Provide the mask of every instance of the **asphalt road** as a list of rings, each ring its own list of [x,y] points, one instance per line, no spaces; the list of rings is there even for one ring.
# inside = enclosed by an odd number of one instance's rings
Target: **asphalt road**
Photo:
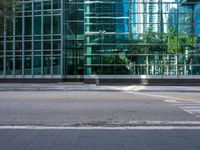
[[[183,93],[179,92],[116,92],[80,91],[63,91],[58,92],[48,91],[28,91],[24,92],[10,91],[0,92],[0,126],[20,125],[53,126],[120,126],[149,125],[172,125],[174,124],[179,125],[186,124],[190,125],[193,123],[200,123],[200,93],[196,92],[187,92]]]
[[[200,146],[199,142],[200,136],[200,93],[196,92],[128,92],[82,91],[22,91],[6,91],[0,93],[0,150],[134,150],[199,150]]]

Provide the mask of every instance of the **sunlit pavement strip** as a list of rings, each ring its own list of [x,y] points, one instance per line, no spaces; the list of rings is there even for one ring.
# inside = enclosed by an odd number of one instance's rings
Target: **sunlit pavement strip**
[[[4,130],[8,129],[13,130],[17,129],[22,130],[26,129],[29,130],[164,130],[181,129],[200,129],[200,125],[198,126],[144,126],[128,127],[97,127],[99,126],[95,127],[60,127],[38,126],[0,126],[0,130]]]
[[[149,96],[159,98],[163,98],[161,99],[162,101],[164,97],[164,99],[174,99],[174,97],[167,96],[152,94],[140,92],[135,92],[127,91],[122,93],[136,94],[138,95]]]
[[[165,100],[165,102],[170,103],[170,104],[178,106],[180,109],[199,118],[200,118],[200,101],[196,100],[197,101],[191,100]]]
[[[146,100],[163,100],[161,101],[168,99],[184,100],[189,100],[187,99],[192,100],[199,100],[200,102],[200,98],[178,98],[169,96],[159,95],[147,93],[140,92],[134,91],[121,91],[121,93],[134,94],[144,96],[148,96],[150,97],[143,99]],[[49,99],[63,99],[68,97],[61,97],[63,96],[59,97],[59,96],[57,97],[49,97]],[[132,97],[128,98],[125,99],[129,100],[128,99],[132,100]],[[78,99],[82,99],[82,97],[80,98],[76,98]],[[110,98],[106,98],[107,100]],[[122,99],[120,98],[119,98],[120,100]],[[117,99],[116,97],[115,99]]]
[[[146,100],[153,100],[151,99],[158,100],[164,100],[169,101],[167,100],[172,101],[173,101],[173,100],[177,102],[178,101],[188,101],[188,103],[193,102],[191,103],[195,102],[199,104],[200,104],[200,98],[180,98],[168,96],[160,95],[153,94],[140,92],[125,91],[125,92],[123,91],[123,93],[133,94],[145,96],[150,96],[155,98],[146,98]]]

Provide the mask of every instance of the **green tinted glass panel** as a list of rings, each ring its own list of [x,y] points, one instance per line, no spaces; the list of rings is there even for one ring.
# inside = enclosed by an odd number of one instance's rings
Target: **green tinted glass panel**
[[[34,17],[34,35],[40,35],[41,33],[41,18],[39,15],[38,17]]]
[[[43,26],[44,30],[44,34],[51,34],[51,16],[44,16],[44,22]]]

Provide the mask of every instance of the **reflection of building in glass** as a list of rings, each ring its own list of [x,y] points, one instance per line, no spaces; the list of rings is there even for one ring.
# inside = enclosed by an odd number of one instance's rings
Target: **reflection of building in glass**
[[[182,74],[185,78],[188,75],[200,75],[200,49],[199,45],[200,27],[200,0],[100,0],[96,1],[86,0],[22,0],[15,5],[16,15],[14,19],[13,29],[3,33],[0,29],[0,78],[29,79],[91,79],[94,77],[112,78],[114,74],[122,78],[126,75],[137,78],[142,75],[155,78],[159,77],[172,76],[177,78]]]
[[[131,38],[132,36],[134,40],[135,39],[137,38],[137,33],[136,35],[137,31],[138,24],[137,21],[137,5],[135,5],[136,1],[137,0],[130,0],[129,9],[129,19],[130,17],[129,21],[129,25],[130,31],[129,29],[130,35]]]
[[[178,22],[177,8],[178,10],[177,5],[177,4],[176,0],[163,0],[163,12],[164,16],[163,14],[164,31],[166,33],[168,32],[169,28],[173,28],[174,30],[178,30],[176,29]]]
[[[138,3],[139,4],[136,4],[137,11],[135,12],[137,13],[136,18],[136,22],[138,23],[137,28],[137,33],[141,33],[145,32],[149,29],[153,31],[154,32],[167,32],[168,28],[168,21],[171,21],[171,23],[175,23],[177,19],[176,13],[177,5],[178,4],[174,3],[173,4],[174,0],[139,0]],[[171,20],[168,20],[169,19]]]
[[[115,15],[116,15],[115,17],[116,21],[115,26],[116,24],[116,29],[115,29],[117,33],[116,35],[116,39],[118,40],[122,40],[127,38],[126,34],[129,34],[129,21],[132,19],[129,19],[129,6],[128,2],[130,1],[126,0],[116,0]],[[119,48],[121,47],[120,45]]]
[[[116,31],[119,32],[124,32],[124,33],[129,31],[128,27],[129,17],[129,6],[128,2],[130,1],[126,0],[117,0],[116,3],[116,12],[115,10],[116,14]],[[123,3],[124,1],[124,5]]]
[[[195,25],[197,20],[195,19],[198,19],[198,14],[196,14],[196,11],[200,10],[198,8],[197,2],[198,4],[199,0],[180,0],[180,4],[179,8],[180,16],[179,14],[180,19],[180,23],[179,26],[180,24],[179,32],[188,34],[192,34],[194,33],[196,29],[195,30]]]
[[[169,24],[168,27],[173,29],[173,30],[177,32],[178,28],[177,29],[178,22],[177,7],[176,3],[174,6],[176,7],[173,7],[169,10],[168,21]]]
[[[199,36],[200,38],[200,14],[199,13],[195,13],[194,15],[195,25],[195,34]],[[195,12],[200,12],[200,4],[196,4],[198,5],[195,5]]]
[[[194,15],[195,25],[194,23],[195,29],[195,34],[197,37],[197,46],[199,46],[200,48],[200,13],[195,13]],[[195,12],[200,12],[200,4],[196,4],[198,5],[195,5]],[[199,51],[199,49],[195,50],[198,51]]]

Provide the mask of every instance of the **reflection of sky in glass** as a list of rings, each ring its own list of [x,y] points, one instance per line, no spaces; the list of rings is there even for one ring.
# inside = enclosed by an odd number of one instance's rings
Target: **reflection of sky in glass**
[[[196,12],[195,17],[195,34],[199,36],[200,36],[200,4],[197,4],[195,7],[195,14]]]
[[[129,15],[129,0],[116,0],[117,4],[116,5],[116,20],[117,18],[116,23],[116,32],[127,32],[129,31],[128,27]],[[122,3],[123,1],[124,3],[124,4]]]
[[[158,32],[159,32],[164,29],[164,32],[167,32],[167,25],[166,23],[174,24],[178,23],[177,22],[177,15],[175,14],[166,14],[169,13],[176,13],[177,11],[177,4],[172,2],[176,2],[176,0],[162,0],[163,3],[162,8],[162,12],[160,12],[161,3],[158,3],[162,1],[158,0],[116,0],[116,32],[127,32],[138,33],[142,33],[148,30],[148,28],[153,28],[153,31]],[[145,2],[156,2],[154,3],[148,4],[142,3]],[[165,24],[162,25],[158,23],[161,22],[165,23]],[[162,18],[162,21],[159,20]],[[131,4],[132,2],[132,6],[130,6]]]
[[[184,33],[188,34],[193,33],[200,35],[200,14],[196,14],[192,17],[192,12],[194,11],[199,13],[200,11],[200,4],[195,5],[195,10],[190,6],[192,5],[185,4],[187,5],[182,5],[180,4],[181,0],[116,0],[115,11],[116,15],[116,32],[119,33],[132,33],[133,38],[136,34],[140,33],[144,33],[148,31],[150,28],[154,32],[162,32],[167,33],[169,29],[172,29],[180,33]],[[184,21],[188,18],[188,23]],[[192,26],[193,22],[195,25],[195,27]],[[154,2],[152,3],[147,3],[149,2]],[[194,20],[191,19],[194,17]],[[175,2],[180,2],[178,3]],[[189,14],[186,13],[191,13]]]

